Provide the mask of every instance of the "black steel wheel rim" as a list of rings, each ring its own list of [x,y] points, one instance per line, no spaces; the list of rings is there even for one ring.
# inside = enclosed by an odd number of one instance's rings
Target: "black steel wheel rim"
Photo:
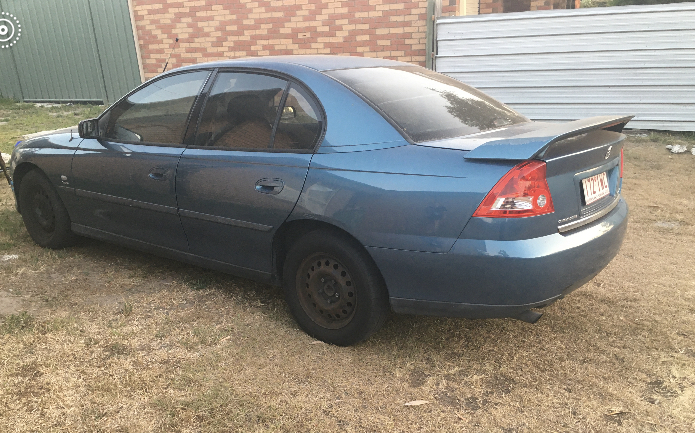
[[[48,195],[42,188],[37,188],[32,197],[32,212],[37,222],[44,231],[51,234],[55,229],[55,215],[50,197]]]
[[[348,269],[340,261],[325,253],[317,253],[306,258],[300,265],[296,280],[296,288],[302,308],[313,321],[324,328],[333,329],[339,329],[349,324],[355,314],[356,298],[353,280]]]

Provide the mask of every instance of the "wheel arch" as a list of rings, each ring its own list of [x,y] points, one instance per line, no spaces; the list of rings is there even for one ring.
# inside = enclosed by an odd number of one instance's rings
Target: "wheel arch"
[[[30,162],[21,162],[14,170],[12,179],[15,197],[19,197],[20,190],[22,181],[25,175],[31,171],[35,169],[39,171],[42,175],[46,176],[45,172],[40,168],[36,165]],[[21,210],[19,200],[17,200],[17,210],[21,215]]]
[[[286,221],[276,232],[273,239],[273,272],[276,277],[278,283],[282,284],[284,262],[287,254],[292,245],[300,238],[310,232],[318,230],[323,230],[328,231],[340,237],[354,246],[363,252],[373,266],[384,286],[388,288],[385,283],[382,273],[371,255],[361,242],[351,234],[345,230],[333,224],[324,221],[309,219],[300,219],[298,220]]]

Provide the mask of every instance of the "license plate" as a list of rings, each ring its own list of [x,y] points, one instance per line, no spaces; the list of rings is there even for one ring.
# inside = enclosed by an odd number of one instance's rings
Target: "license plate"
[[[585,201],[585,206],[595,202],[608,195],[609,195],[609,187],[606,172],[601,173],[582,180],[582,184]]]

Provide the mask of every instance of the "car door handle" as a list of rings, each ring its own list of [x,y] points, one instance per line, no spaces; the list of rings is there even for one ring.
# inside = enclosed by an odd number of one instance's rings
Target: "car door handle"
[[[283,190],[284,186],[284,181],[280,179],[271,179],[265,178],[257,181],[255,185],[255,190],[261,193],[274,195],[279,194]]]
[[[148,175],[149,178],[153,180],[162,180],[165,178],[166,174],[166,170],[162,168],[153,168]]]

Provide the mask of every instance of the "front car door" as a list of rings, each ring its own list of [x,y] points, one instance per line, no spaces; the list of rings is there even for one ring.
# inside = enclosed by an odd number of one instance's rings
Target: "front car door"
[[[266,74],[234,71],[222,71],[217,74],[202,112],[194,144],[184,151],[179,165],[176,184],[178,202],[182,222],[190,244],[191,253],[244,268],[270,274],[271,268],[273,235],[294,208],[303,186],[315,146],[322,132],[323,122],[319,105],[306,89],[284,78]]]
[[[71,183],[75,190],[80,208],[72,221],[97,235],[94,230],[176,250],[187,251],[188,245],[178,216],[175,189],[176,166],[184,149],[183,142],[190,113],[196,99],[211,71],[194,71],[169,75],[154,81],[123,99],[102,115],[99,120],[100,139],[83,139],[73,158]]]

